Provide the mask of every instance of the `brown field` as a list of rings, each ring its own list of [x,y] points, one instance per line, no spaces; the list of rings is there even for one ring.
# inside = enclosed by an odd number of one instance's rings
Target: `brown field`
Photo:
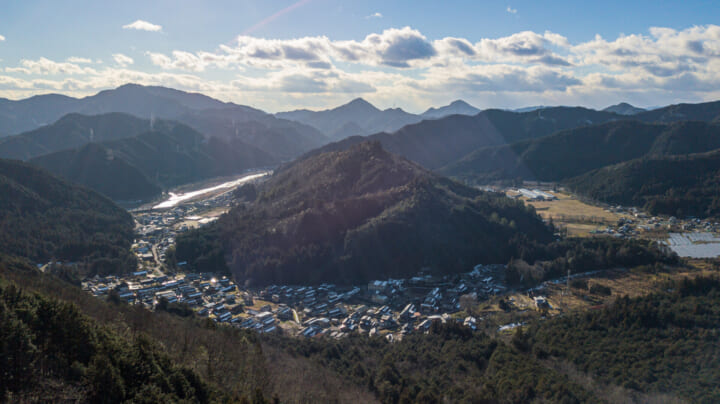
[[[603,208],[585,203],[568,194],[560,192],[552,192],[559,198],[554,201],[530,201],[525,198],[520,198],[526,203],[534,206],[538,213],[545,219],[551,218],[556,226],[566,228],[569,236],[589,236],[591,231],[597,229],[616,223],[621,215],[606,211]]]

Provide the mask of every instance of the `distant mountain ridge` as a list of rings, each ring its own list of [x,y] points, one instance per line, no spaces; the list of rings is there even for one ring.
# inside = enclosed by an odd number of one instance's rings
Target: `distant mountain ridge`
[[[636,107],[626,102],[621,103],[604,108],[603,111],[609,112],[613,112],[622,115],[635,115],[646,111],[645,109]]]
[[[326,142],[325,136],[313,128],[295,122],[279,119],[258,109],[220,101],[198,93],[191,93],[164,87],[127,84],[114,89],[102,91],[95,95],[82,98],[75,98],[54,94],[37,96],[17,101],[0,99],[0,134],[12,135],[34,130],[44,126],[53,124],[67,114],[98,115],[112,113],[122,113],[152,121],[162,120],[175,120],[188,125],[208,136],[224,137],[228,140],[235,138],[246,141],[257,139],[257,147],[281,160],[292,158]],[[244,128],[246,122],[251,129]]]
[[[720,125],[702,122],[678,122],[670,124],[647,123],[626,120],[566,130],[553,135],[509,144],[478,149],[459,160],[449,164],[439,170],[442,174],[482,182],[503,179],[518,179],[548,181],[557,181],[577,176],[601,167],[646,156],[677,155],[709,151],[720,147]]]
[[[406,126],[393,133],[380,133],[364,137],[357,136],[324,146],[311,152],[315,154],[325,151],[346,149],[355,144],[368,140],[379,141],[387,151],[398,154],[418,163],[427,169],[436,169],[455,162],[474,150],[490,146],[497,146],[532,138],[542,137],[566,129],[623,119],[620,115],[577,107],[554,107],[549,109],[521,113],[499,110],[486,110],[474,116],[454,115],[434,120],[428,120]]]
[[[419,122],[422,118],[416,115],[408,113],[398,108],[381,110],[361,98],[356,98],[348,103],[332,109],[319,111],[301,110],[277,113],[276,117],[300,122],[316,128],[323,132],[332,140],[339,140],[352,135],[365,135],[382,131],[395,131],[408,124]]]
[[[448,105],[437,108],[431,107],[420,115],[426,119],[434,119],[441,118],[446,116],[459,114],[460,115],[475,115],[481,111],[480,109],[476,108],[462,100],[456,100]]]
[[[179,123],[163,120],[147,120],[123,113],[111,113],[91,116],[75,113],[71,113],[52,124],[22,134],[0,138],[0,157],[25,160],[39,156],[63,150],[77,148],[91,142],[100,142],[123,139],[153,130],[163,132],[169,131]]]

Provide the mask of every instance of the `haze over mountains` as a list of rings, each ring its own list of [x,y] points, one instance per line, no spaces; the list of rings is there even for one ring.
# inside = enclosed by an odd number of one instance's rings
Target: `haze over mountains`
[[[419,115],[408,113],[399,108],[380,110],[360,97],[346,104],[335,108],[321,111],[299,110],[277,113],[277,117],[304,123],[319,129],[333,140],[340,140],[349,136],[360,135],[367,135],[379,132],[393,132],[406,125],[416,123],[426,119],[435,119],[457,114],[464,115],[474,115],[481,111],[459,99],[446,106],[438,108],[431,108]]]
[[[360,98],[341,106],[323,111],[299,110],[272,115],[251,107],[222,102],[206,96],[160,87],[148,87],[129,84],[82,99],[53,95],[33,97],[26,100],[0,102],[0,127],[5,134],[28,128],[24,133],[0,138],[0,157],[28,160],[72,181],[89,186],[116,200],[147,199],[170,187],[215,176],[237,174],[247,169],[281,164],[304,154],[309,156],[328,151],[340,151],[367,140],[380,142],[383,148],[443,174],[475,182],[522,179],[563,180],[609,165],[647,156],[672,155],[706,152],[716,147],[716,127],[712,124],[720,119],[720,102],[674,105],[649,111],[621,103],[600,111],[579,107],[531,107],[522,112],[491,109],[481,111],[460,100],[439,108],[431,108],[417,116],[398,108],[381,110]],[[50,125],[35,127],[54,119]]]

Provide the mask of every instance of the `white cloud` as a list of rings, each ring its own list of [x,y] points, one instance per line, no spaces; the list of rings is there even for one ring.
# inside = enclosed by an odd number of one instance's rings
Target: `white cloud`
[[[93,63],[92,59],[79,57],[70,57],[65,60],[70,63],[83,64],[88,64]]]
[[[123,67],[134,63],[134,60],[130,57],[123,54],[117,53],[112,55],[113,58],[115,62],[119,65]]]
[[[23,95],[52,91],[83,95],[129,82],[169,86],[191,91],[198,91],[227,100],[273,110],[301,107],[328,107],[360,95],[381,106],[402,105],[419,110],[460,97],[478,105],[498,107],[561,103],[603,106],[623,100],[644,105],[707,100],[720,97],[720,26],[708,25],[684,29],[652,28],[643,34],[621,35],[613,39],[598,37],[582,43],[573,43],[560,33],[524,31],[503,37],[487,38],[442,37],[430,39],[412,27],[386,29],[357,40],[335,40],[322,36],[287,39],[270,39],[244,35],[215,49],[192,52],[177,50],[165,53],[146,52],[145,57],[161,71],[154,73],[132,70],[132,58],[118,53],[112,55],[114,63],[92,64],[86,58],[70,57],[63,63],[47,59],[21,60],[15,67],[5,67],[0,79],[0,96]],[[217,81],[215,71],[220,71],[225,81]]]
[[[7,39],[2,35],[0,35],[0,42],[4,41]]]
[[[162,26],[160,25],[153,24],[149,22],[142,20],[137,20],[132,23],[128,24],[122,26],[123,29],[129,29],[147,31],[154,32],[158,32],[162,30]]]
[[[25,59],[21,60],[19,67],[6,67],[4,71],[11,73],[17,73],[41,75],[57,75],[61,74],[70,75],[95,74],[97,72],[93,69],[88,67],[82,67],[75,63],[61,62],[56,62],[46,58],[42,57],[37,60],[29,60]]]
[[[380,12],[376,12],[374,13],[369,15],[364,18],[368,19],[378,19],[383,18],[383,16]]]
[[[506,10],[509,13],[513,14],[517,14],[517,9],[511,8],[509,5]]]

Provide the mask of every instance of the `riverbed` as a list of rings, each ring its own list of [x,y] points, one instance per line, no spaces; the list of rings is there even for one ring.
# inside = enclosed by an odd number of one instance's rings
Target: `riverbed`
[[[169,198],[153,206],[152,209],[167,209],[172,208],[183,202],[215,192],[223,190],[228,190],[239,186],[243,184],[263,177],[271,174],[271,171],[265,171],[263,172],[250,174],[221,184],[184,193],[177,193],[169,192]]]

